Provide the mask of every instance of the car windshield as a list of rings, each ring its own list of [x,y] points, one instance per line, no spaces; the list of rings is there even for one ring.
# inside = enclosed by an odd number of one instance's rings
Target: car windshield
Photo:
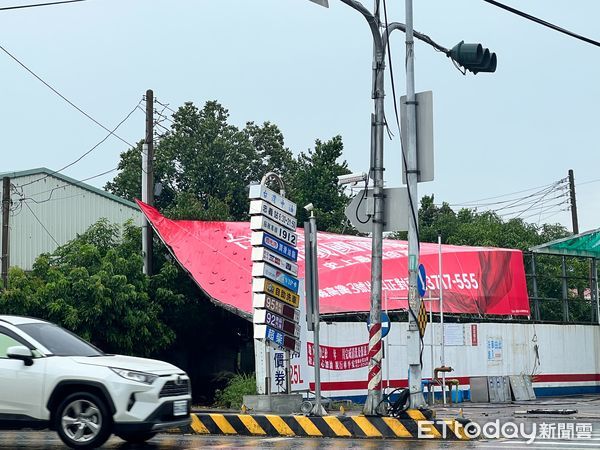
[[[70,332],[50,323],[26,323],[17,326],[19,328],[45,347],[54,355],[59,356],[83,356],[87,357],[94,356],[101,356],[105,354],[97,348]]]

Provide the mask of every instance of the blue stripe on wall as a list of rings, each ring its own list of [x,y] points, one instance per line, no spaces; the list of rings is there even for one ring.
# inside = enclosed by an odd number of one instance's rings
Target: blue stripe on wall
[[[571,395],[590,394],[600,393],[600,385],[590,386],[564,386],[542,387],[537,387],[533,389],[537,397],[547,397]],[[354,403],[363,404],[366,400],[367,395],[343,396],[338,396],[326,397],[337,400],[350,400]],[[470,389],[461,390],[461,391],[465,400],[470,398]],[[441,396],[441,392],[436,392],[436,400]]]

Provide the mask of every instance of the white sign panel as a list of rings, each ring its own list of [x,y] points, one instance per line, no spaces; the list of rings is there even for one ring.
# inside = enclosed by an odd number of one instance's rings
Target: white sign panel
[[[444,342],[446,346],[460,346],[465,345],[464,324],[450,323],[444,323]]]
[[[384,231],[408,231],[409,210],[407,189],[403,187],[401,188],[384,188]],[[355,228],[360,231],[367,233],[372,231],[372,224],[373,217],[372,213],[374,201],[373,194],[373,189],[361,189],[347,206],[345,210],[345,214]]]
[[[282,270],[287,272],[296,278],[298,275],[298,264],[294,263],[271,251],[264,247],[252,247],[252,262],[258,262],[263,261],[268,263]]]
[[[269,219],[261,215],[251,216],[250,227],[252,231],[261,230],[265,231],[286,242],[293,246],[297,246],[297,234],[291,231]]]
[[[297,227],[297,222],[296,218],[284,212],[263,200],[253,200],[250,204],[250,209],[249,211],[250,215],[261,214],[266,216],[278,223],[293,231],[295,231]]]
[[[252,268],[252,277],[265,277],[280,284],[287,289],[295,293],[298,293],[299,284],[298,279],[277,268],[263,262],[254,262]]]
[[[503,343],[502,338],[498,337],[487,337],[487,357],[488,363],[501,362],[503,358]]]
[[[249,191],[249,199],[262,199],[275,206],[279,208],[290,215],[295,216],[297,208],[296,204],[266,187],[266,186],[258,184],[254,185],[251,185]]]

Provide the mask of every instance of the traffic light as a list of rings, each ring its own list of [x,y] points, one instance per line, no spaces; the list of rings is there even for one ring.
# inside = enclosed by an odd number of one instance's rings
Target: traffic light
[[[466,44],[462,41],[452,48],[448,56],[466,69],[476,74],[479,72],[495,72],[497,64],[496,53],[490,53],[489,49],[483,48],[481,44]]]

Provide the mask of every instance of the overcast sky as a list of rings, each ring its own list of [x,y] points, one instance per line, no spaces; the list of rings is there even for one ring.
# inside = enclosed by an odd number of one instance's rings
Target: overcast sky
[[[363,16],[337,0],[330,0],[329,10],[303,0],[90,0],[80,3],[0,12],[0,44],[52,86],[104,125],[112,129],[138,104],[147,88],[153,89],[157,99],[174,109],[190,100],[200,107],[208,100],[217,100],[230,110],[230,122],[241,128],[248,121],[271,121],[282,129],[287,146],[296,154],[313,146],[315,139],[326,140],[340,133],[345,145],[344,156],[353,172],[368,171],[370,136],[372,39]],[[415,47],[416,91],[434,91],[435,180],[418,186],[418,195],[435,194],[436,203],[444,201],[454,205],[490,197],[499,197],[474,203],[519,215],[531,222],[558,222],[571,228],[567,199],[551,188],[544,198],[537,191],[567,176],[568,169],[574,169],[581,231],[600,227],[599,158],[600,48],[529,22],[480,0],[417,0],[414,6],[414,27],[449,49],[460,41],[479,42],[498,54],[497,73],[462,76],[445,56],[418,40]],[[106,136],[106,132],[57,96],[4,53],[0,52],[2,151],[2,171],[22,170],[43,166],[55,170],[69,164]],[[539,0],[512,2],[508,4],[595,40],[599,40],[600,2],[593,0],[566,2]],[[126,144],[111,138],[64,173],[76,179],[85,179],[116,167]],[[385,141],[386,186],[400,186],[400,150],[394,118],[389,72],[386,69],[386,114],[395,139]],[[391,39],[394,77],[398,97],[405,92],[404,35],[396,31]],[[118,134],[132,144],[144,137],[144,113],[138,109],[118,130]],[[388,0],[388,21],[404,22],[404,2]],[[100,188],[114,173],[89,181]],[[24,0],[1,0],[0,6],[26,4]],[[532,195],[511,209],[509,200]],[[372,10],[373,0],[364,2]]]

